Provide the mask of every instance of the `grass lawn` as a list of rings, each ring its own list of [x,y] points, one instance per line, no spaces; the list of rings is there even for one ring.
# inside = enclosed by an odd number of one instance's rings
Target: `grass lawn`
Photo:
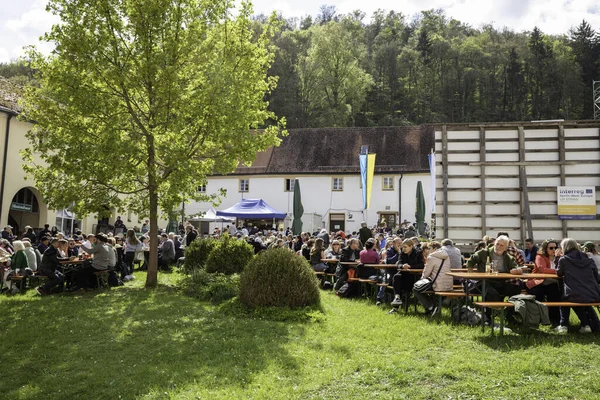
[[[343,300],[330,293],[322,292],[324,316],[320,321],[303,323],[277,322],[226,315],[215,306],[184,296],[175,287],[179,274],[160,275],[161,286],[155,290],[143,289],[144,273],[135,273],[138,279],[124,287],[75,295],[58,295],[40,298],[30,291],[24,295],[0,296],[0,329],[2,348],[0,352],[0,399],[239,399],[243,398],[294,399],[389,399],[469,399],[600,398],[600,349],[597,336],[574,334],[563,336],[547,333],[493,338],[477,329],[434,323],[421,316],[386,315],[386,310],[363,300]]]

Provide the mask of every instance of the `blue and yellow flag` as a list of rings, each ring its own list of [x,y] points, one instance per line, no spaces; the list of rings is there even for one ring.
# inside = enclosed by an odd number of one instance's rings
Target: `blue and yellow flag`
[[[360,154],[359,156],[361,179],[362,185],[363,207],[365,210],[369,208],[373,182],[374,176],[374,171],[376,154]]]

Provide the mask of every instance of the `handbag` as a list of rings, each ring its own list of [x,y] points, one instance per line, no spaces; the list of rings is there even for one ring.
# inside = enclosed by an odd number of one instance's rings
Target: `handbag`
[[[426,291],[428,291],[432,289],[433,284],[439,275],[442,269],[445,260],[442,260],[442,262],[433,280],[429,278],[424,278],[419,280],[414,284],[413,289],[415,292],[422,293]]]

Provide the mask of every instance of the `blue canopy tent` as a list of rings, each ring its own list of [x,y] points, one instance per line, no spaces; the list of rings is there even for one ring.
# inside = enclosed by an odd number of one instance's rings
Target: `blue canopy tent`
[[[286,219],[287,213],[276,211],[261,199],[242,199],[242,201],[225,210],[216,212],[217,216],[242,218],[247,219]]]

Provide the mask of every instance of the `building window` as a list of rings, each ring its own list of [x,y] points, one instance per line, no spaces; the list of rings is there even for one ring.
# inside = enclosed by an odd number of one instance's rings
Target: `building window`
[[[394,190],[394,181],[393,177],[383,177],[382,190]]]
[[[332,181],[332,190],[335,191],[343,191],[343,178],[333,178]]]
[[[292,192],[294,191],[295,179],[285,179],[285,191],[288,192]]]
[[[249,190],[249,180],[247,179],[240,179],[239,182],[239,192],[248,192]]]
[[[202,193],[206,193],[206,185],[202,185],[197,187],[198,192]]]

